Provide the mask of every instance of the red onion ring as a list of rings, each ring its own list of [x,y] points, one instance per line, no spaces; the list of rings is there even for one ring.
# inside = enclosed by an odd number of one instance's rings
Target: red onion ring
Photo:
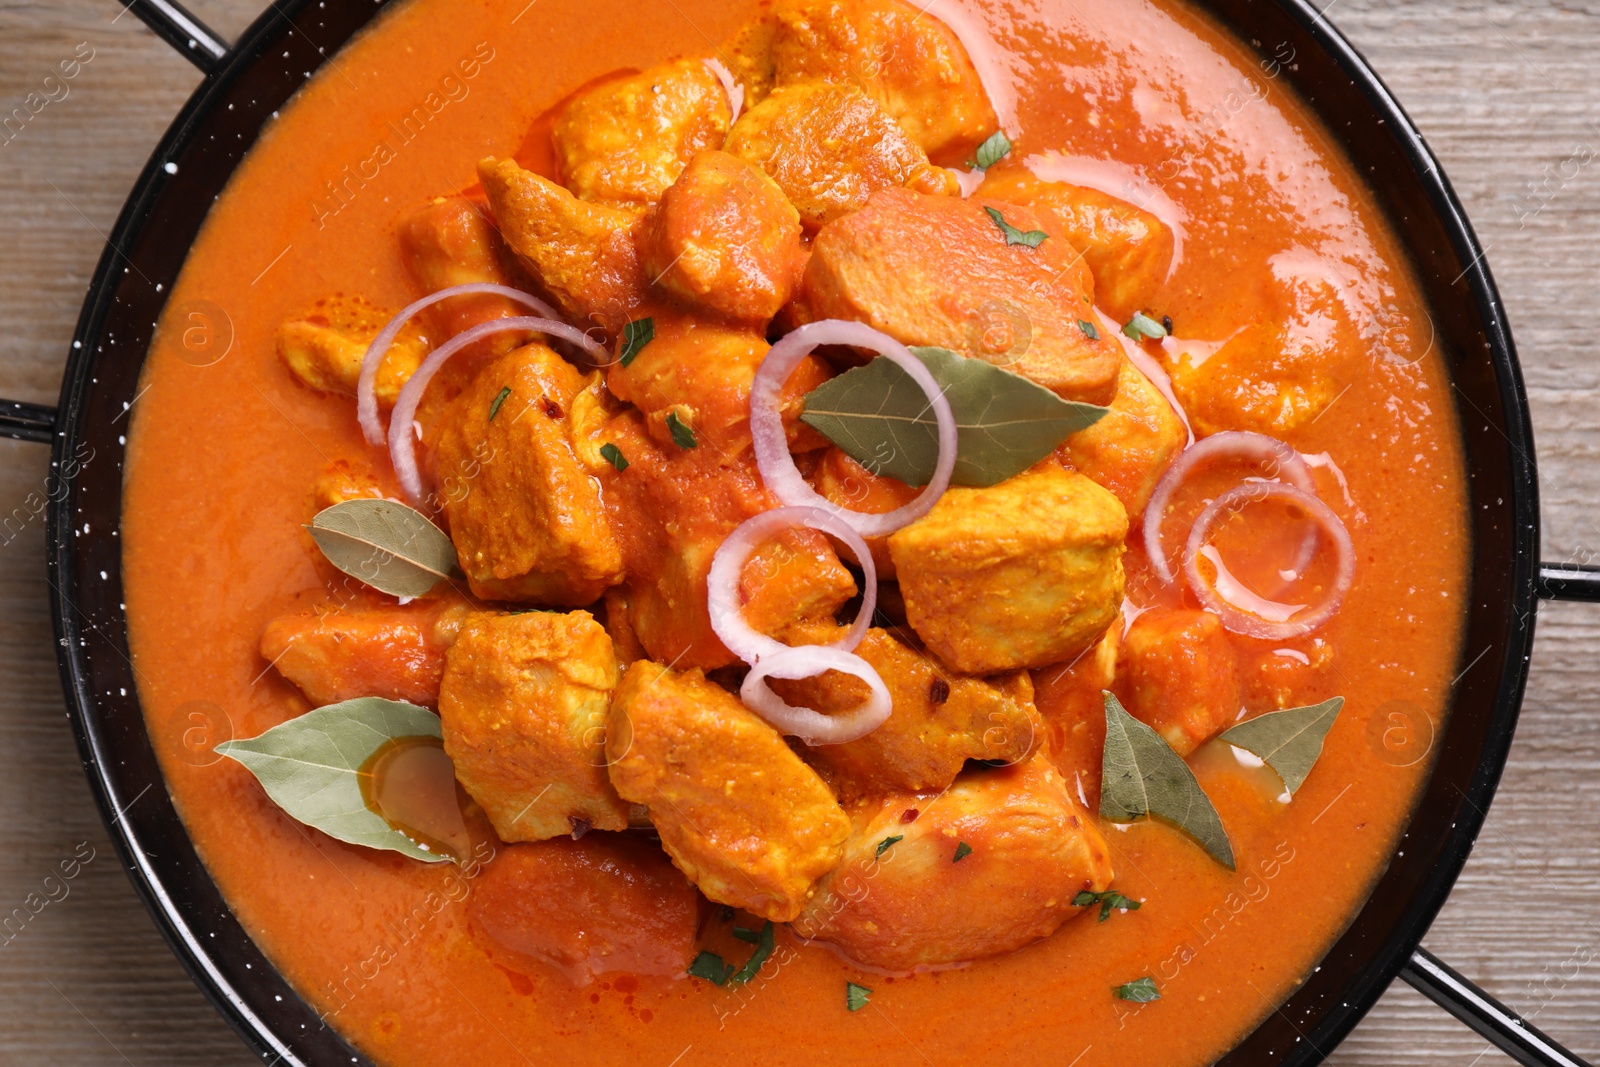
[[[1198,516],[1185,545],[1184,568],[1188,583],[1202,603],[1218,616],[1224,627],[1236,633],[1255,638],[1278,640],[1302,636],[1320,627],[1335,613],[1353,581],[1355,564],[1354,547],[1344,522],[1319,498],[1298,486],[1276,482],[1257,482],[1238,486],[1214,499]],[[1308,612],[1304,606],[1279,605],[1250,594],[1257,604],[1285,611],[1282,619],[1269,618],[1227,599],[1222,586],[1233,582],[1214,553],[1207,557],[1218,569],[1219,582],[1209,586],[1202,579],[1197,565],[1207,538],[1219,518],[1248,504],[1274,498],[1290,501],[1302,507],[1333,541],[1339,562],[1333,588],[1321,603]]]
[[[769,349],[753,380],[750,400],[752,441],[757,464],[767,488],[785,505],[815,507],[838,517],[864,537],[884,537],[929,512],[948,486],[957,454],[957,428],[950,404],[930,372],[903,344],[866,324],[830,319],[803,325],[783,337]],[[781,390],[800,361],[820,345],[846,345],[870,350],[890,359],[908,373],[927,396],[938,425],[939,453],[933,478],[912,502],[885,514],[868,514],[840,507],[817,493],[803,478],[790,455],[780,412]]]
[[[736,528],[717,549],[708,576],[708,609],[713,630],[732,654],[753,665],[762,659],[788,651],[790,647],[749,627],[742,617],[738,596],[743,567],[757,548],[776,534],[791,528],[811,528],[830,534],[845,542],[863,569],[863,603],[852,626],[842,638],[825,646],[848,652],[858,646],[870,626],[876,608],[877,578],[872,556],[864,540],[847,523],[822,509],[810,507],[781,507],[755,515]]]
[[[401,330],[412,317],[428,307],[456,296],[483,294],[499,295],[523,304],[548,319],[558,319],[556,311],[539,298],[512,287],[491,283],[469,283],[443,289],[422,298],[405,307],[390,320],[369,345],[364,357],[357,390],[358,420],[368,443],[375,446],[384,442],[384,430],[380,422],[375,390],[377,374],[383,359]]]
[[[722,82],[731,110],[730,124],[738,119],[742,111],[745,94],[744,87],[737,82],[729,69],[719,60],[712,58],[702,59],[703,64]]]
[[[892,713],[892,699],[882,678],[870,664],[852,652],[829,646],[801,646],[787,649],[765,657],[754,665],[742,684],[740,694],[744,703],[769,723],[783,732],[797,736],[809,746],[840,744],[859,739],[879,727]],[[795,708],[778,697],[765,682],[768,677],[796,680],[815,676],[829,670],[850,674],[866,683],[871,691],[865,702],[845,714],[827,715],[808,708]]]
[[[947,166],[946,170],[954,176],[963,199],[969,198],[976,194],[986,177],[986,172],[982,170],[963,170]]]
[[[1163,581],[1175,581],[1176,574],[1160,541],[1160,532],[1171,497],[1188,474],[1201,462],[1213,457],[1230,455],[1257,463],[1268,468],[1294,486],[1308,494],[1315,494],[1315,485],[1308,466],[1297,451],[1282,441],[1252,431],[1223,431],[1201,439],[1178,456],[1159,480],[1146,507],[1143,519],[1143,539],[1152,568]]]
[[[401,486],[414,505],[423,502],[421,479],[416,462],[414,446],[417,435],[414,425],[415,413],[427,385],[446,361],[469,345],[494,334],[509,331],[527,331],[541,333],[567,341],[589,352],[597,352],[604,357],[606,351],[576,328],[550,318],[516,316],[487,321],[462,332],[432,351],[402,388],[391,415],[388,436],[392,464]]]

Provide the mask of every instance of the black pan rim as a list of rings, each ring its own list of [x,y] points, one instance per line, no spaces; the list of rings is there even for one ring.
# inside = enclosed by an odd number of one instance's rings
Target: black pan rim
[[[1348,1034],[1400,971],[1449,894],[1476,837],[1503,770],[1526,681],[1533,633],[1539,518],[1532,432],[1520,370],[1501,304],[1481,248],[1447,179],[1410,118],[1365,61],[1307,0],[1270,0],[1271,5],[1288,13],[1386,119],[1465,268],[1462,278],[1480,315],[1511,448],[1513,478],[1507,511],[1514,526],[1509,625],[1495,698],[1497,710],[1479,752],[1478,764],[1438,863],[1373,962],[1299,1047],[1285,1057],[1286,1063],[1313,1064]],[[137,797],[122,797],[109,769],[117,755],[107,747],[87,666],[87,631],[76,613],[77,578],[71,569],[78,486],[69,482],[69,491],[52,498],[47,517],[48,570],[59,663],[80,753],[98,806],[132,882],[177,956],[211,1002],[259,1055],[272,1062],[302,1062],[263,1020],[259,1001],[224,978],[209,948],[169,894],[146,849],[124,816]],[[90,284],[63,380],[58,427],[52,446],[52,470],[62,470],[84,429],[86,399],[122,260],[119,249],[133,247],[164,187],[163,161],[179,156],[225,91],[244,72],[262,59],[277,30],[311,5],[313,0],[278,0],[249,28],[222,67],[203,81],[163,137],[130,194]],[[1311,104],[1340,144],[1344,143],[1331,118]]]
[[[1540,515],[1533,432],[1524,382],[1498,289],[1487,264],[1486,254],[1445,172],[1408,113],[1381,78],[1311,0],[1276,0],[1388,120],[1437,217],[1443,222],[1462,261],[1468,264],[1462,275],[1482,316],[1505,415],[1514,471],[1510,509],[1515,524],[1511,610],[1516,621],[1501,666],[1495,702],[1499,711],[1482,749],[1471,788],[1462,795],[1468,812],[1453,825],[1443,854],[1424,889],[1414,895],[1406,918],[1393,930],[1381,956],[1360,982],[1305,1040],[1313,1050],[1334,1049],[1353,1030],[1406,965],[1449,896],[1471,852],[1501,778],[1514,735],[1528,676],[1536,612]],[[1306,101],[1344,148],[1344,138],[1314,102]],[[1321,1051],[1304,1063],[1321,1062]]]
[[[75,577],[69,567],[77,485],[53,498],[46,522],[47,569],[58,662],[73,729],[90,787],[122,866],[169,947],[208,1001],[253,1051],[268,1064],[306,1064],[260,1015],[261,1004],[223,976],[205,943],[182,914],[125,817],[138,796],[119,801],[118,788],[106,768],[115,756],[101,735],[96,699],[86,670],[86,639],[77,618]],[[197,126],[240,75],[262,58],[281,22],[293,29],[295,16],[318,0],[269,0],[269,5],[235,42],[222,65],[206,75],[155,147],[124,204],[88,288],[65,369],[58,405],[57,430],[51,445],[51,470],[62,471],[72,444],[82,436],[85,392],[92,381],[97,347],[111,303],[124,253],[145,227],[154,201],[162,193],[165,162],[178,156],[197,134]],[[273,974],[313,1019],[317,1015],[273,968]],[[349,1055],[344,1062],[367,1064],[366,1058]],[[298,84],[302,85],[321,68],[319,62]],[[373,0],[379,12],[390,0]]]

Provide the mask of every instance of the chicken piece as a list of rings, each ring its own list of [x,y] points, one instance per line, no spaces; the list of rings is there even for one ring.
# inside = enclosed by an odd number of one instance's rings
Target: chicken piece
[[[793,753],[777,731],[696,670],[678,673],[645,660],[630,665],[614,697],[606,747],[612,782],[623,799],[646,806],[668,854],[708,898],[777,922],[793,920],[810,897],[816,880],[836,865],[851,824],[823,781]]]
[[[538,960],[561,971],[574,984],[587,984],[597,975],[614,973],[680,977],[693,960],[699,912],[698,894],[680,872],[650,843],[632,838],[592,833],[579,840],[557,840],[504,847],[473,883],[467,911],[474,926],[494,945]]]
[[[1131,520],[1138,521],[1164,471],[1188,443],[1186,428],[1161,391],[1126,358],[1122,359],[1116,395],[1110,405],[1110,412],[1091,426],[1068,437],[1058,453],[1065,462],[1117,496]]]
[[[829,447],[818,462],[810,478],[814,489],[829,501],[845,509],[871,514],[885,514],[911,502],[921,491],[894,478],[875,474],[837,447]],[[887,537],[865,538],[880,579],[891,579],[895,577],[894,563],[887,548]]]
[[[1291,325],[1252,324],[1237,333],[1201,364],[1182,356],[1172,371],[1173,388],[1197,431],[1202,437],[1225,430],[1248,430],[1282,438],[1315,418],[1339,394],[1342,378],[1323,362],[1336,356],[1331,346]]]
[[[871,194],[884,189],[906,187],[926,193],[953,196],[959,191],[952,173],[932,165],[914,141],[862,91],[852,86],[811,82],[780,89],[741,116],[729,134],[726,151],[763,169],[779,186],[798,211],[802,222],[810,231],[866,205]]]
[[[607,388],[603,374],[594,374],[588,378],[586,386],[574,395],[568,408],[569,438],[575,455],[581,465],[592,475],[599,477],[615,470],[603,448],[608,442],[608,428],[611,421],[627,410],[627,406]]]
[[[1243,703],[1246,707],[1268,711],[1312,704],[1336,694],[1328,686],[1330,669],[1336,671],[1334,645],[1325,637],[1311,637],[1297,640],[1273,642],[1271,647],[1259,647],[1247,655],[1241,655],[1237,664]]]
[[[710,670],[736,662],[711,629],[706,582],[714,553],[739,523],[779,504],[764,487],[746,442],[741,451],[724,451],[706,444],[687,449],[653,440],[638,414],[613,419],[606,436],[627,460],[626,470],[604,474],[606,504],[615,516],[628,577],[629,622],[643,646],[654,660]],[[815,531],[790,530],[757,551],[743,569],[740,592],[743,618],[756,630],[780,638],[793,625],[830,618],[856,591],[854,579],[838,560],[825,536]]]
[[[517,286],[505,263],[510,254],[483,208],[466,197],[439,197],[402,215],[397,231],[403,261],[425,295],[463,284],[482,283]],[[493,293],[458,296],[428,307],[425,314],[441,338],[451,338],[469,328],[501,318],[532,314],[525,306]],[[475,345],[469,361],[464,353],[455,357],[449,366],[464,382],[469,375],[462,374],[460,368],[475,368],[488,358],[506,353],[526,341],[526,336],[509,332],[492,336]]]
[[[735,320],[764,326],[789,300],[797,284],[802,263],[799,216],[776,183],[753,165],[719,150],[698,154],[647,216],[637,231],[639,256],[653,282],[692,308]]]
[[[1079,891],[1104,892],[1113,878],[1106,843],[1091,819],[1072,799],[1057,771],[1037,758],[1017,767],[965,773],[950,789],[934,797],[901,794],[857,810],[841,864],[826,877],[793,928],[803,936],[828,941],[861,964],[896,972],[1002,954],[1052,934],[1066,919],[1084,912],[1072,903]]]
[[[573,399],[586,385],[580,373],[549,349],[536,344],[513,351],[486,367],[444,411],[434,446],[434,463],[442,489],[442,504],[461,567],[477,597],[574,607],[589,604],[623,577],[621,551],[601,502],[599,482],[579,463],[573,451],[570,415]]]
[[[360,298],[339,295],[319,300],[310,313],[283,323],[276,333],[276,347],[280,358],[300,382],[319,391],[355,396],[367,346],[393,315]],[[401,389],[425,357],[430,345],[414,322],[406,324],[380,364],[374,390],[381,407],[392,407]]]
[[[1043,723],[1034,707],[1032,684],[1025,671],[980,680],[955,674],[885,631],[873,627],[854,651],[878,672],[891,693],[891,716],[872,732],[854,742],[816,747],[806,755],[845,798],[900,792],[938,791],[952,783],[968,759],[1017,763],[1030,758],[1043,739]],[[790,703],[828,713],[843,712],[868,700],[867,685],[850,676],[829,672],[797,682],[774,680],[771,688]],[[817,644],[839,636],[835,631],[815,633]]]
[[[1124,584],[1122,557],[1129,520],[1119,500],[1087,478],[1049,461],[990,488],[950,488],[928,514],[891,535],[889,541],[910,625],[940,659],[958,672],[978,674],[1058,663],[1071,658],[1098,640],[1119,613]]]
[[[382,484],[366,464],[338,458],[329,464],[314,483],[312,492],[314,513],[349,500],[363,498],[382,498],[387,495]]]
[[[1114,398],[1122,352],[1114,338],[1090,335],[1079,323],[1092,318],[1093,283],[1085,264],[1067,242],[1048,236],[1036,247],[1012,243],[986,209],[998,211],[1005,223],[1022,231],[1045,230],[1052,223],[1031,209],[993,202],[946,198],[893,189],[876,193],[864,209],[829,224],[816,237],[804,278],[804,304],[811,318],[841,318],[864,322],[907,344],[944,346],[1015,372],[1069,399],[1105,405]]]
[[[479,163],[479,175],[506,243],[570,322],[595,325],[614,339],[628,321],[649,315],[648,279],[638,261],[632,230],[637,214],[619,208],[579,200],[563,187],[523,168],[514,161],[490,158]]]
[[[1225,430],[1249,430],[1281,438],[1315,420],[1355,379],[1349,352],[1364,349],[1333,284],[1324,279],[1296,277],[1279,282],[1275,322],[1250,324],[1227,340],[1220,348],[1199,362],[1187,351],[1168,361],[1173,387],[1197,434],[1204,436]]]
[[[999,127],[998,120],[978,75],[957,36],[946,25],[917,6],[894,0],[784,0],[742,41],[751,47],[736,49],[736,67],[754,105],[772,90],[810,81],[852,84],[866,92],[928,155],[948,164],[959,163]]]
[[[809,530],[790,530],[754,552],[741,572],[739,591],[742,618],[755,630],[786,642],[791,632],[819,621],[829,620],[858,592],[854,577],[840,562],[828,537]]]
[[[629,597],[625,587],[619,586],[607,590],[603,599],[605,628],[612,639],[616,655],[623,668],[636,661],[648,658],[648,654],[640,642],[629,621]]]
[[[1044,751],[1088,811],[1098,811],[1105,739],[1104,694],[1114,684],[1123,626],[1117,619],[1096,644],[1068,662],[1032,671],[1036,707],[1045,725]]]
[[[1208,612],[1175,608],[1155,608],[1138,616],[1123,639],[1118,682],[1128,712],[1160,733],[1177,753],[1184,756],[1237,720],[1242,706],[1233,650],[1218,617]]]
[[[979,189],[979,195],[996,200],[1031,206],[1056,222],[1048,228],[1082,254],[1093,276],[1099,306],[1123,323],[1136,312],[1149,304],[1168,276],[1176,248],[1172,230],[1153,214],[1096,189],[1037,179],[1024,170],[1008,169],[991,172]]]
[[[693,427],[698,441],[732,456],[750,449],[749,409],[751,384],[769,346],[761,332],[748,327],[734,327],[678,316],[656,316],[653,337],[626,366],[617,360],[607,368],[607,384],[612,394],[646,414],[653,439],[663,447],[675,446],[665,416],[673,411],[684,425]],[[821,443],[813,429],[799,421],[805,394],[832,376],[830,367],[813,354],[802,359],[781,392],[780,410],[792,447]]]
[[[281,616],[271,621],[263,631],[259,646],[262,656],[316,707],[370,695],[430,707],[436,706],[448,648],[452,645],[469,609],[463,601],[452,598],[423,601],[404,606],[342,608],[337,610]]]
[[[727,94],[718,76],[700,59],[682,59],[602,83],[574,97],[554,120],[553,141],[564,184],[582,200],[640,208],[657,200],[680,175],[687,163],[700,151],[723,147],[732,116]]]
[[[609,635],[589,613],[579,612],[475,613],[468,617],[447,656],[438,701],[445,751],[453,761],[458,781],[488,815],[501,841],[536,841],[598,829],[619,831],[628,827],[628,809],[609,784],[604,750],[611,696],[621,672]]]

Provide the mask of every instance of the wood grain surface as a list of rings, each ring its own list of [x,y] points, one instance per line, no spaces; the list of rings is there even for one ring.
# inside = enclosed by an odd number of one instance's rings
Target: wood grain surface
[[[1531,0],[1483,5],[1469,0],[1333,0],[1325,15],[1360,48],[1413,116],[1443,163],[1488,250],[1523,360],[1537,430],[1547,560],[1600,558],[1600,341],[1600,59],[1600,0]],[[66,860],[94,856],[17,935],[0,944],[0,1064],[247,1065],[255,1060],[184,975],[121,872],[89,795],[63,708],[47,611],[42,520],[0,539],[0,913],[22,904]],[[0,0],[0,113],[9,113],[65,59],[93,51],[68,89],[0,148],[0,396],[53,404],[72,327],[102,243],[138,170],[200,76],[112,0]],[[1600,607],[1565,605],[1542,609],[1529,696],[1501,789],[1467,870],[1425,942],[1431,949],[1586,1058],[1600,1061]],[[1399,982],[1329,1061],[1342,1067],[1510,1063]],[[43,447],[0,440],[0,514],[43,492],[48,460]],[[189,7],[226,37],[235,36],[260,9],[260,0],[191,0]]]

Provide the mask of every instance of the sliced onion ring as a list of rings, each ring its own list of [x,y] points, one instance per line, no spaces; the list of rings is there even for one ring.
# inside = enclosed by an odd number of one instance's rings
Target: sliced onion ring
[[[722,83],[729,103],[731,112],[730,123],[737,121],[742,111],[745,97],[745,88],[737,82],[734,76],[727,66],[716,58],[706,58],[701,61]]]
[[[1355,559],[1353,543],[1343,521],[1317,496],[1293,485],[1273,482],[1257,482],[1241,485],[1217,497],[1198,515],[1184,549],[1184,569],[1189,585],[1205,607],[1214,612],[1227,630],[1254,638],[1278,640],[1302,636],[1319,628],[1336,612],[1354,579]],[[1319,525],[1333,543],[1337,557],[1337,571],[1333,586],[1319,605],[1297,611],[1294,616],[1282,621],[1268,619],[1226,599],[1216,586],[1203,582],[1198,565],[1201,551],[1218,519],[1251,503],[1257,503],[1277,498],[1300,506]]]
[[[816,507],[840,518],[864,537],[884,537],[929,512],[948,486],[957,454],[957,428],[950,404],[930,372],[902,343],[864,324],[839,320],[822,320],[796,328],[771,347],[755,375],[751,390],[751,429],[756,460],[766,486],[784,505]],[[873,351],[899,365],[926,394],[938,426],[939,453],[933,476],[922,492],[910,502],[886,514],[867,514],[838,506],[817,493],[802,477],[789,451],[781,415],[781,393],[785,383],[802,359],[820,345],[846,345]]]
[[[443,289],[420,299],[407,306],[394,316],[371,342],[364,356],[357,391],[358,420],[368,443],[375,446],[383,443],[384,431],[380,422],[375,390],[378,371],[385,356],[403,327],[416,314],[433,305],[456,296],[487,294],[503,296],[526,306],[545,318],[555,319],[559,316],[547,303],[532,295],[512,287],[490,283],[470,283]],[[604,351],[600,350],[602,361],[606,358]],[[591,346],[582,346],[589,352]]]
[[[769,723],[785,733],[797,736],[809,746],[839,744],[859,739],[877,728],[888,718],[892,710],[892,700],[883,680],[871,665],[855,653],[829,646],[801,646],[786,649],[763,658],[754,665],[742,684],[740,695],[744,703]],[[866,701],[848,712],[836,715],[824,714],[808,708],[795,708],[778,697],[766,683],[766,678],[799,679],[817,676],[829,669],[849,674],[868,684],[871,693]]]
[[[755,515],[736,528],[717,549],[708,576],[708,607],[712,628],[730,652],[750,665],[791,648],[753,629],[743,619],[739,602],[739,587],[744,565],[758,547],[783,531],[796,528],[812,528],[836,536],[851,550],[864,572],[862,605],[852,626],[842,638],[824,646],[851,652],[865,636],[876,609],[877,579],[875,566],[867,545],[851,526],[831,513],[815,507],[782,507]]]
[[[1161,542],[1160,535],[1168,504],[1177,488],[1197,465],[1210,458],[1231,456],[1269,467],[1276,464],[1276,474],[1307,494],[1315,494],[1315,485],[1309,467],[1297,451],[1287,444],[1272,437],[1249,431],[1223,431],[1201,439],[1181,454],[1168,468],[1158,483],[1145,509],[1143,520],[1143,536],[1148,557],[1154,571],[1164,581],[1174,581],[1176,574]]]
[[[573,326],[548,318],[514,316],[485,322],[460,333],[431,352],[401,390],[391,415],[388,438],[392,464],[401,486],[414,505],[423,502],[422,484],[415,457],[416,432],[413,424],[418,405],[430,380],[452,356],[483,338],[506,331],[527,331],[541,333],[567,341],[588,351],[592,348],[604,355],[604,350]]]

